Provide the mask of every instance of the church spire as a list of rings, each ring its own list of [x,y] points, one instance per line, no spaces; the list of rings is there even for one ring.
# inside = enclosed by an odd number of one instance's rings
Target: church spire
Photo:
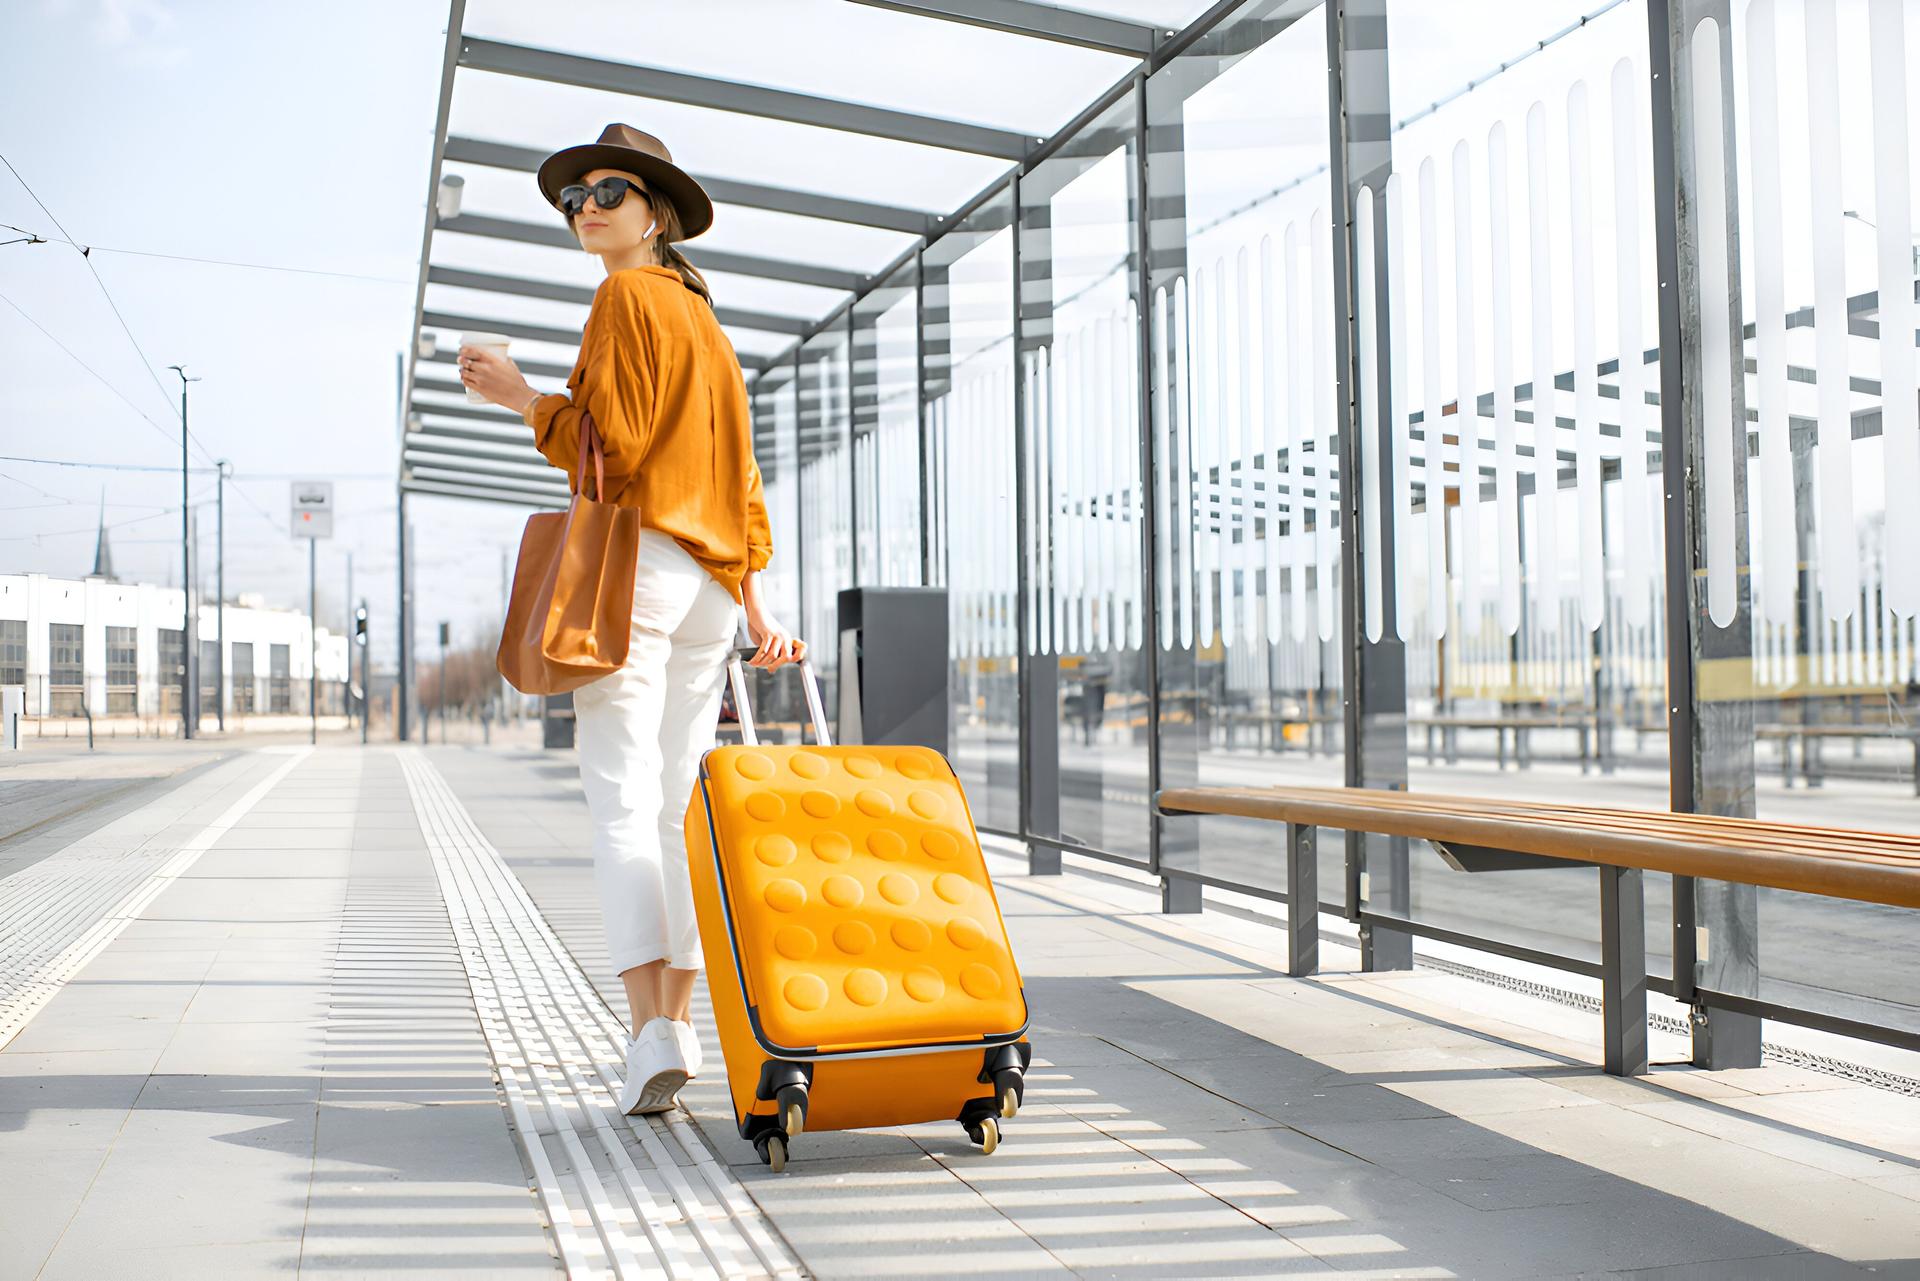
[[[104,487],[102,488],[96,553],[91,576],[104,578],[110,581],[116,581],[112,567],[110,549],[107,538],[107,529],[104,513]]]

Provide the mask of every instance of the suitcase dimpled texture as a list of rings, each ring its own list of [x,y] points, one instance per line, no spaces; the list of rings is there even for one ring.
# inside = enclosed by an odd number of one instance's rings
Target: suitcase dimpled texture
[[[788,1147],[801,1132],[957,1120],[985,1153],[998,1146],[1000,1119],[1017,1113],[1030,1053],[1025,1037],[1029,1015],[1016,965],[961,784],[943,755],[920,745],[758,744],[743,710],[743,744],[711,748],[703,757],[685,825],[690,871],[716,1019],[739,1131],[774,1169],[784,1168]],[[801,672],[816,726],[825,724],[809,662]],[[746,706],[737,654],[730,664],[736,709]]]

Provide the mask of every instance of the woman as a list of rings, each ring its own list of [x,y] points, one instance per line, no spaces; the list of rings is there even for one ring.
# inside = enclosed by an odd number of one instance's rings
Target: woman
[[[635,1031],[628,1047],[621,1107],[627,1113],[667,1111],[703,1057],[688,1015],[693,985],[702,960],[686,862],[683,819],[702,750],[711,745],[740,607],[757,650],[752,664],[769,671],[801,657],[805,646],[768,612],[758,581],[772,550],[759,470],[752,453],[748,401],[737,357],[714,317],[705,280],[673,243],[700,234],[712,224],[711,200],[654,136],[615,123],[596,142],[555,152],[537,170],[539,191],[561,212],[582,248],[601,257],[607,274],[595,293],[567,394],[539,394],[498,351],[463,346],[459,358],[462,382],[492,402],[519,411],[552,465],[574,471],[582,411],[590,413],[604,443],[607,501],[640,508],[642,523],[628,659],[623,668],[577,689],[574,700],[581,780],[594,825],[593,854],[611,959],[625,986]]]

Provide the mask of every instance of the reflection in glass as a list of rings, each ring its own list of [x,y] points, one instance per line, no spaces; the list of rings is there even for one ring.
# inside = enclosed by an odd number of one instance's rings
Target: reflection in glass
[[[804,344],[799,354],[798,433],[799,518],[805,562],[802,575],[801,636],[808,641],[830,720],[837,718],[837,593],[853,583],[851,505],[851,428],[849,350],[846,324],[837,322]]]
[[[1156,148],[1148,171],[1154,219],[1151,308],[1157,571],[1163,719],[1163,783],[1185,773],[1210,786],[1341,782],[1338,492],[1325,19],[1318,6],[1258,6],[1200,42],[1148,83],[1148,115]],[[1271,889],[1284,886],[1273,832],[1247,820],[1211,819],[1200,825],[1200,872]],[[1251,49],[1237,33],[1265,23],[1269,37]],[[1338,841],[1322,841],[1323,857],[1338,851]]]
[[[930,564],[932,580],[948,588],[952,757],[978,824],[1010,832],[1019,830],[1018,677],[1016,639],[1018,591],[1014,406],[1012,201],[1005,193],[994,198],[928,248],[923,257],[927,319],[926,386]]]
[[[1032,667],[1033,822],[1035,833],[1140,859],[1148,853],[1146,690],[1141,551],[1143,508],[1139,445],[1138,316],[1134,298],[1135,101],[1125,98],[1068,141],[1021,182],[1021,453],[1028,520],[1021,551],[1029,566],[1026,634],[1020,640]]]

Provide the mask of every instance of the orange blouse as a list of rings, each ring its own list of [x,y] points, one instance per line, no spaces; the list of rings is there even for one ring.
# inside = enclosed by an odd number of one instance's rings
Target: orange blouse
[[[740,602],[744,575],[765,568],[772,551],[760,472],[753,454],[749,400],[736,354],[708,305],[670,266],[650,265],[614,271],[597,287],[568,386],[570,392],[537,396],[522,415],[534,430],[536,446],[553,466],[575,472],[582,410],[590,412],[604,443],[607,501],[640,508],[642,524],[670,534]]]

